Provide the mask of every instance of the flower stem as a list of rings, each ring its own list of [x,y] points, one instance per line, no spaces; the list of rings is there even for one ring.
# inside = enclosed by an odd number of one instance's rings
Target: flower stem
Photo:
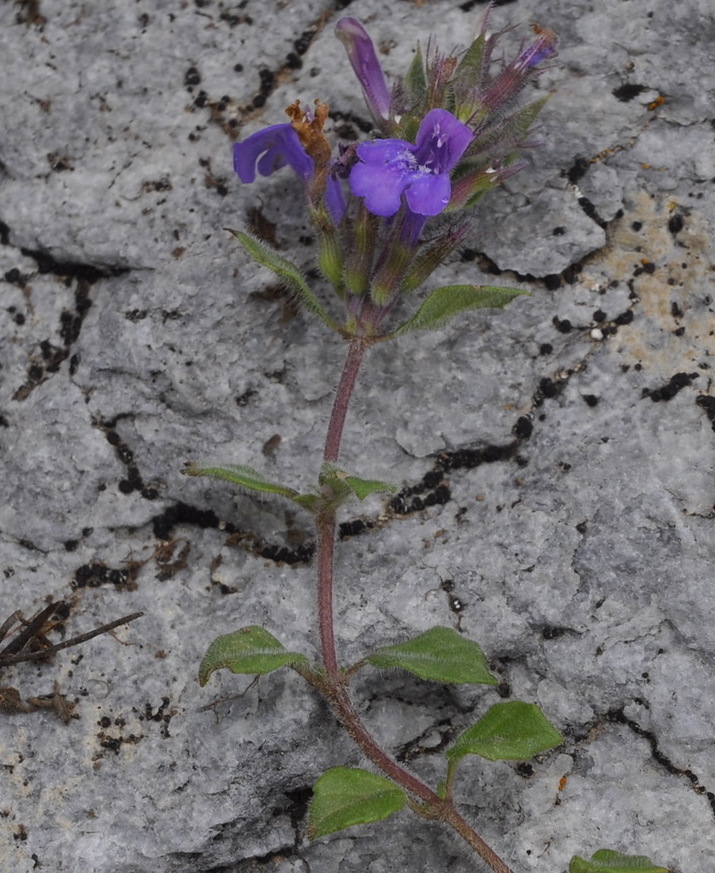
[[[348,353],[337,389],[327,433],[324,454],[324,462],[336,462],[338,458],[344,425],[348,409],[357,378],[368,344],[364,338],[356,337],[350,341]]]
[[[353,705],[347,688],[349,677],[339,666],[335,643],[333,607],[334,553],[337,526],[335,508],[328,508],[317,516],[318,613],[322,658],[326,673],[325,681],[314,683],[328,699],[335,714],[349,735],[367,758],[410,795],[412,810],[426,818],[440,821],[449,826],[461,836],[495,873],[515,873],[485,842],[457,811],[450,797],[440,797],[428,786],[404,768],[381,747],[363,724]],[[335,396],[325,444],[324,461],[335,463],[338,459],[346,416],[362,362],[369,343],[364,338],[355,337],[350,342],[347,356]]]

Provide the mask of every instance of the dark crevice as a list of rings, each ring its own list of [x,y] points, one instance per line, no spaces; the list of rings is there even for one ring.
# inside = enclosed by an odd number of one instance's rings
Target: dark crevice
[[[292,547],[269,543],[253,532],[243,531],[230,522],[224,522],[211,510],[202,509],[183,502],[179,502],[167,508],[152,520],[154,537],[162,541],[172,540],[174,529],[179,525],[193,526],[202,529],[212,528],[228,534],[227,544],[240,546],[256,556],[278,563],[290,565],[307,564],[312,558],[315,548],[313,543]],[[235,592],[227,586],[220,586],[226,595]]]
[[[84,277],[77,280],[74,296],[74,308],[70,310],[62,310],[60,317],[59,333],[63,346],[56,346],[47,339],[40,342],[38,355],[31,357],[27,372],[27,380],[13,393],[13,400],[24,401],[38,385],[45,381],[48,375],[58,372],[62,363],[70,357],[70,375],[75,372],[79,364],[79,355],[72,355],[72,348],[79,338],[83,322],[92,304],[90,294],[92,282]]]
[[[485,253],[468,247],[461,250],[461,260],[465,262],[475,262],[481,271],[487,275],[506,276],[514,281],[526,283],[542,283],[547,290],[552,291],[556,290],[564,284],[569,285],[575,284],[583,268],[582,263],[578,262],[568,265],[560,274],[551,274],[541,277],[528,273],[524,274],[512,269],[502,269]],[[562,230],[561,228],[556,228],[554,232]]]
[[[315,38],[322,30],[328,19],[326,15],[321,15],[316,22],[297,35],[281,66],[276,70],[265,67],[257,71],[259,82],[258,90],[248,104],[239,106],[236,100],[227,95],[214,99],[204,90],[199,90],[193,101],[194,107],[198,109],[208,108],[213,122],[217,123],[233,140],[237,137],[241,122],[232,115],[237,111],[245,118],[264,107],[273,92],[292,71],[302,68],[303,64],[302,57],[309,49]],[[195,65],[185,70],[184,85],[192,95],[201,82],[201,73]],[[242,24],[253,24],[252,18],[247,15],[235,15],[231,13],[221,13],[220,18],[232,27]],[[243,64],[239,63],[233,67],[238,73],[244,70]],[[228,118],[225,113],[230,107],[233,111]]]
[[[467,0],[459,6],[460,10],[466,13],[472,12],[476,8],[481,7],[483,8],[486,4],[487,0]],[[518,1],[516,0],[494,0],[493,4],[495,7],[508,5]]]
[[[650,731],[643,728],[635,721],[625,715],[623,708],[608,711],[606,718],[611,722],[625,725],[638,736],[643,738],[649,743],[653,759],[672,775],[685,777],[689,780],[696,793],[706,797],[715,816],[715,794],[704,787],[695,773],[687,768],[680,768],[673,764],[667,756],[660,750],[656,736]]]
[[[126,470],[126,476],[118,483],[119,490],[124,494],[129,494],[138,490],[146,500],[156,500],[159,496],[159,491],[155,486],[145,484],[135,461],[133,452],[115,429],[117,423],[122,416],[116,416],[113,420],[104,421],[100,416],[93,419],[93,425],[104,433],[107,440],[114,449],[118,459],[124,466]]]
[[[395,757],[398,762],[408,764],[418,758],[430,756],[436,754],[443,754],[445,749],[449,747],[460,730],[452,725],[451,719],[446,718],[430,726],[418,737],[402,745],[395,753]],[[440,735],[440,741],[436,744],[424,745],[424,740],[434,734],[436,730]]]
[[[35,260],[39,274],[52,274],[57,276],[82,280],[91,284],[103,279],[119,276],[130,272],[130,268],[126,267],[112,266],[99,267],[95,265],[72,261],[58,260],[44,250],[21,247],[20,250],[22,254]]]
[[[713,430],[715,433],[715,397],[713,396],[701,394],[697,396],[695,403],[705,411],[706,416],[710,422]]]

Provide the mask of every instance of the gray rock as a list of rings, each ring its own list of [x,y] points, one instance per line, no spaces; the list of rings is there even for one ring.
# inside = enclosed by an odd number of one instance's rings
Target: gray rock
[[[288,646],[316,656],[310,519],[277,500],[256,501],[219,482],[181,477],[186,460],[252,464],[278,480],[308,488],[318,468],[332,393],[342,360],[341,342],[276,298],[272,277],[249,261],[224,229],[263,222],[282,251],[309,270],[315,253],[299,185],[286,172],[244,187],[232,174],[231,142],[283,117],[287,103],[320,97],[349,120],[368,116],[332,28],[341,14],[315,0],[288,3],[84,4],[47,1],[0,7],[4,131],[0,140],[0,482],[0,586],[6,616],[20,608],[27,618],[52,600],[69,602],[65,639],[137,610],[144,618],[40,662],[5,667],[0,682],[28,699],[60,689],[80,717],[63,724],[51,710],[0,715],[0,757],[3,767],[0,869],[101,873],[340,872],[476,869],[466,850],[441,828],[409,814],[309,843],[304,829],[309,787],[328,766],[365,764],[322,702],[289,670],[259,680],[217,672],[201,690],[196,667],[212,638],[248,624],[263,624]],[[480,207],[468,256],[442,268],[436,280],[515,285],[533,293],[503,311],[477,314],[439,332],[410,336],[371,353],[346,424],[344,466],[415,489],[398,515],[377,498],[347,510],[343,519],[376,523],[339,545],[337,611],[341,657],[349,664],[376,646],[445,624],[480,642],[507,696],[537,702],[567,738],[564,746],[524,766],[467,760],[456,788],[466,814],[515,870],[563,871],[570,857],[608,846],[689,873],[712,869],[715,619],[712,592],[715,425],[712,420],[713,286],[712,14],[708,2],[576,5],[532,0],[492,12],[493,28],[520,24],[504,41],[513,48],[534,19],[562,35],[560,59],[541,75],[529,96],[550,93],[531,167]],[[440,749],[500,697],[491,687],[438,687],[369,669],[354,686],[360,710],[390,750],[433,784],[444,776]],[[398,73],[431,32],[446,49],[465,42],[482,12],[439,0],[419,4],[356,0],[349,9],[376,37],[388,73]],[[439,472],[449,491],[430,501]]]

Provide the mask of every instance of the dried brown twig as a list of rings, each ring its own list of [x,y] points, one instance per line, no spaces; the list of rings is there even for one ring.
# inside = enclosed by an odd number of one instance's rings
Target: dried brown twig
[[[45,626],[56,610],[61,606],[63,602],[55,602],[42,610],[26,623],[24,628],[0,652],[0,668],[29,660],[35,660],[50,657],[59,651],[80,644],[109,631],[123,624],[128,623],[144,615],[144,612],[136,612],[122,617],[112,622],[100,626],[86,633],[71,638],[55,645],[45,645],[40,649],[32,651],[27,650],[33,641],[43,641]],[[23,620],[20,611],[15,611],[0,627],[0,643],[15,623]]]

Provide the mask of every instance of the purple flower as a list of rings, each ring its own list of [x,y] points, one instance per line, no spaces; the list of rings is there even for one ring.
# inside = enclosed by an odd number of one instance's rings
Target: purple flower
[[[233,148],[234,168],[243,183],[252,183],[256,178],[256,167],[262,176],[267,176],[288,164],[304,180],[308,180],[313,173],[313,161],[305,152],[297,134],[289,122],[271,126],[255,133],[243,142],[235,143]]]
[[[526,84],[533,68],[545,60],[551,59],[557,55],[558,40],[554,31],[534,25],[538,39],[521,50],[517,58],[502,70],[493,80],[480,96],[483,103],[489,110],[496,112],[502,111],[505,106],[511,103]]]
[[[358,146],[357,153],[360,160],[353,168],[350,177],[350,187],[354,195],[365,198],[365,206],[373,214],[386,217],[394,215],[400,207],[403,191],[410,211],[423,216],[436,215],[443,211],[450,201],[451,191],[450,172],[458,162],[473,139],[472,131],[445,109],[433,109],[425,116],[420,125],[415,145],[395,138],[364,143]]]
[[[361,84],[367,104],[377,120],[388,119],[391,101],[382,69],[376,55],[372,41],[360,23],[355,18],[343,18],[336,24],[336,34],[345,46],[352,67]]]
[[[242,142],[235,143],[233,149],[234,169],[243,183],[252,183],[256,177],[256,168],[262,176],[267,176],[287,165],[291,167],[301,179],[308,183],[313,174],[314,164],[312,159],[305,151],[296,132],[290,123],[272,125],[257,132]],[[325,201],[333,221],[339,222],[345,213],[346,207],[344,195],[339,182],[331,177],[327,182],[325,193]]]
[[[522,71],[529,69],[537,65],[543,61],[554,57],[557,53],[557,37],[553,30],[547,28],[543,28],[538,25],[533,25],[534,31],[539,38],[520,53],[514,64],[515,69]]]

